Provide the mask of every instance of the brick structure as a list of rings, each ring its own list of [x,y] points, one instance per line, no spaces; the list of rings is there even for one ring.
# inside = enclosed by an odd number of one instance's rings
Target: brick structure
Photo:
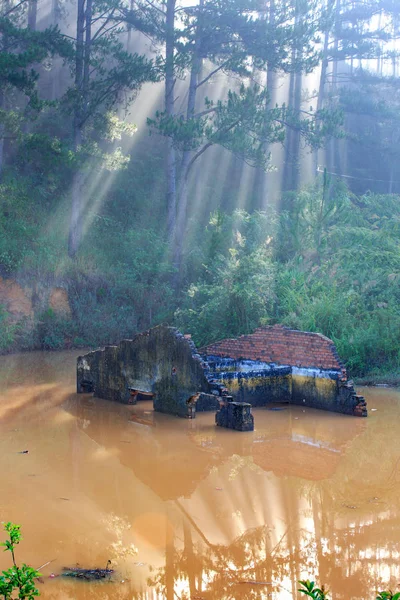
[[[281,401],[358,416],[368,416],[364,398],[356,394],[352,382],[348,382],[346,370],[338,355],[332,340],[320,334],[294,330],[280,325],[260,327],[252,334],[241,336],[235,339],[227,339],[209,345],[199,350],[208,366],[207,376],[210,382],[218,382],[227,387],[234,399],[248,402],[255,406],[262,406],[270,402]]]
[[[332,340],[318,333],[304,332],[290,329],[280,325],[276,325],[269,327],[259,327],[253,334],[240,336],[239,338],[222,340],[199,350],[203,354],[212,355],[237,359],[245,359],[278,365],[287,365],[299,367],[311,367],[328,370],[342,371],[345,376],[345,369],[339,358]]]

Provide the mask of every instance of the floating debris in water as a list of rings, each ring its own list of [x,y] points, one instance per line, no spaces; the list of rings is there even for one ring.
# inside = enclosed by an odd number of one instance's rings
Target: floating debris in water
[[[114,571],[115,570],[107,568],[103,569],[98,568],[92,569],[72,568],[64,567],[62,575],[64,577],[70,577],[80,579],[87,581],[93,581],[107,578],[111,576]]]
[[[286,407],[270,407],[266,410],[275,411],[279,411],[286,410]]]
[[[29,452],[29,450],[26,450],[17,452],[19,454],[28,454]]]
[[[236,583],[243,584],[262,585],[273,585],[272,582],[259,581],[249,580],[240,580]]]

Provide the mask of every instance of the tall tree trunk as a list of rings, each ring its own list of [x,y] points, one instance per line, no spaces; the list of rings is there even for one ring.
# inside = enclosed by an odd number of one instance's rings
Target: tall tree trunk
[[[166,53],[165,76],[165,110],[167,117],[174,117],[174,96],[175,78],[174,57],[175,35],[174,27],[175,17],[175,8],[176,0],[167,0],[166,21]],[[167,228],[169,239],[173,242],[176,226],[176,154],[172,139],[167,137],[166,185],[167,183]]]
[[[296,177],[295,172],[297,168],[299,157],[298,158],[299,140],[298,142],[299,134],[293,128],[287,127],[286,132],[286,138],[282,184],[282,190],[287,191],[295,189],[296,185]],[[301,74],[292,71],[290,78],[288,100],[288,107],[296,111],[300,109],[301,101]],[[291,60],[292,65],[294,66],[299,50],[293,47],[292,51]],[[295,25],[299,23],[298,9],[298,5],[296,1]],[[291,207],[283,207],[290,209]]]
[[[334,43],[334,58],[332,68],[332,83],[331,90],[333,96],[336,96],[338,92],[338,64],[339,62],[337,58],[339,46],[340,28],[341,4],[341,0],[336,0],[335,12]],[[328,146],[329,151],[327,153],[327,165],[329,170],[338,174],[342,174],[342,168],[340,152],[339,139],[332,139]],[[360,66],[361,68],[361,61]]]
[[[4,156],[5,158],[4,140],[6,133],[4,124],[0,123],[0,181],[1,179],[4,167]],[[10,0],[4,0],[0,7],[0,17],[7,13],[10,8]],[[0,87],[0,110],[6,110],[7,106],[4,90]],[[1,40],[1,50],[7,52],[8,48],[8,36],[4,34]]]
[[[29,0],[28,5],[28,28],[34,31],[36,30],[37,16],[37,0]]]
[[[177,199],[177,216],[175,236],[174,261],[176,267],[179,272],[181,266],[184,240],[186,231],[187,221],[188,187],[189,168],[192,152],[189,150],[184,150],[180,167],[179,180]],[[199,76],[201,70],[202,60],[200,55],[201,23],[201,11],[204,6],[204,0],[200,0],[199,6],[200,14],[197,25],[194,48],[191,67],[186,116],[187,122],[194,117],[196,105],[196,98],[198,86]]]
[[[0,123],[0,181],[2,176],[4,165],[4,145],[5,127],[3,123]],[[5,106],[5,99],[3,90],[0,89],[0,110],[4,110]]]
[[[130,26],[129,25],[127,35],[127,39],[126,48],[128,52],[130,52],[132,39],[132,27]],[[130,0],[130,11],[133,12],[134,8],[134,0]]]
[[[282,191],[287,191],[291,189],[291,179],[293,155],[292,149],[293,143],[293,132],[291,128],[287,127],[286,130],[285,144],[284,159],[283,171],[282,186]],[[288,103],[289,109],[293,107],[294,100],[295,78],[295,73],[291,73],[290,77],[288,99]],[[294,61],[294,52],[293,50],[292,60]]]
[[[292,158],[291,181],[291,190],[298,190],[300,183],[300,162],[301,158],[300,153],[300,145],[301,139],[300,132],[295,129],[292,133]],[[300,114],[302,99],[302,73],[296,73],[295,79],[294,100],[294,108],[300,119]]]
[[[86,0],[78,0],[77,11],[76,53],[75,66],[75,86],[77,94],[73,123],[73,148],[76,156],[79,151],[82,141],[82,113],[84,105],[84,70],[87,74],[85,67],[85,46],[84,42],[85,36],[85,8]],[[72,199],[71,219],[70,221],[68,245],[68,254],[72,258],[76,255],[81,241],[82,225],[82,197],[83,175],[81,170],[77,164],[74,172],[71,191]]]
[[[59,92],[60,86],[61,71],[60,66],[60,59],[53,59],[53,63],[51,71],[49,74],[50,79],[49,92],[51,100],[55,100]],[[50,21],[52,26],[56,26],[58,24],[60,17],[60,9],[59,0],[51,0],[51,6]]]
[[[298,190],[299,182],[300,140],[300,132],[292,128],[287,128],[287,141],[285,150],[282,189],[286,191]],[[291,73],[288,104],[290,108],[294,109],[295,113],[300,115],[301,103],[302,77],[302,73]]]
[[[262,210],[266,208],[267,202],[267,197],[269,189],[269,174],[260,169],[257,169],[254,180],[253,193],[255,200],[255,204],[254,208]],[[276,86],[277,74],[268,62],[266,78],[266,88],[268,96],[268,100],[266,104],[266,116],[268,119],[268,114],[271,108],[276,102]],[[268,21],[269,25],[273,25],[275,22],[276,11],[275,0],[271,0],[268,17]],[[264,151],[267,156],[269,152],[269,144],[265,143]]]
[[[83,57],[83,94],[86,98],[88,91],[90,70],[91,48],[92,38],[91,40],[92,17],[92,4],[93,0],[86,0],[85,23],[85,37]]]
[[[330,32],[329,29],[325,31],[324,38],[324,42],[320,77],[317,104],[316,108],[317,112],[323,109],[325,100],[325,89],[328,66],[328,52]],[[318,172],[319,152],[316,148],[313,153],[313,159],[314,173],[317,174]],[[334,0],[328,0],[328,8],[333,7]],[[317,126],[319,123],[317,120]]]

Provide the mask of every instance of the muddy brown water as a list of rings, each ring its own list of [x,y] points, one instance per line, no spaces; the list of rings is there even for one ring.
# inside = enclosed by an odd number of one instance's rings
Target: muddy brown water
[[[373,599],[375,590],[383,587],[397,589],[400,582],[400,392],[392,389],[363,389],[371,413],[367,420],[294,407],[275,412],[265,409],[254,410],[256,429],[252,434],[216,429],[212,413],[199,414],[193,422],[155,413],[150,400],[131,407],[75,394],[75,352],[33,353],[0,358],[0,520],[21,523],[24,539],[17,551],[18,559],[36,567],[52,561],[42,569],[41,595],[45,600],[126,599],[208,600],[269,598],[282,600],[297,598],[297,579],[314,576],[331,591],[331,599]],[[88,583],[57,577],[65,566],[104,567],[110,559],[115,572],[110,582]],[[0,553],[0,570],[11,565],[8,553]]]

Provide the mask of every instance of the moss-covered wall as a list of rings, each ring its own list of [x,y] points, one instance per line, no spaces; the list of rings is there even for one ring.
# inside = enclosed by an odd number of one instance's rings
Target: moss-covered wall
[[[253,407],[260,406],[264,406],[269,403],[278,402],[289,402],[291,398],[291,377],[290,368],[287,368],[279,370],[271,370],[271,372],[240,373],[223,373],[219,380],[227,389],[236,402],[249,402]]]
[[[91,383],[95,396],[128,404],[131,400],[131,389],[154,394],[154,410],[182,416],[188,415],[187,398],[198,392],[210,392],[200,356],[196,354],[194,344],[172,327],[159,326],[137,336],[131,340],[124,340],[117,346],[110,346],[78,358],[77,371],[78,392],[88,391]]]
[[[352,383],[348,382],[342,366],[328,369],[269,363],[259,360],[213,355],[205,355],[201,358],[191,340],[171,327],[160,326],[140,334],[131,340],[124,340],[117,346],[109,346],[78,358],[77,373],[78,392],[93,391],[96,396],[124,403],[136,402],[131,390],[153,394],[154,410],[184,417],[194,413],[194,402],[190,411],[187,402],[192,395],[202,392],[198,399],[198,410],[214,410],[219,406],[217,397],[229,395],[237,402],[245,402],[253,406],[262,406],[275,402],[291,402],[295,404],[359,416],[367,416],[365,400],[356,394]]]
[[[332,371],[325,371],[313,369],[303,369],[294,367],[292,370],[292,403],[309,407],[352,415],[359,416],[367,416],[365,400],[361,396],[357,396],[352,383],[341,380],[338,372]]]

